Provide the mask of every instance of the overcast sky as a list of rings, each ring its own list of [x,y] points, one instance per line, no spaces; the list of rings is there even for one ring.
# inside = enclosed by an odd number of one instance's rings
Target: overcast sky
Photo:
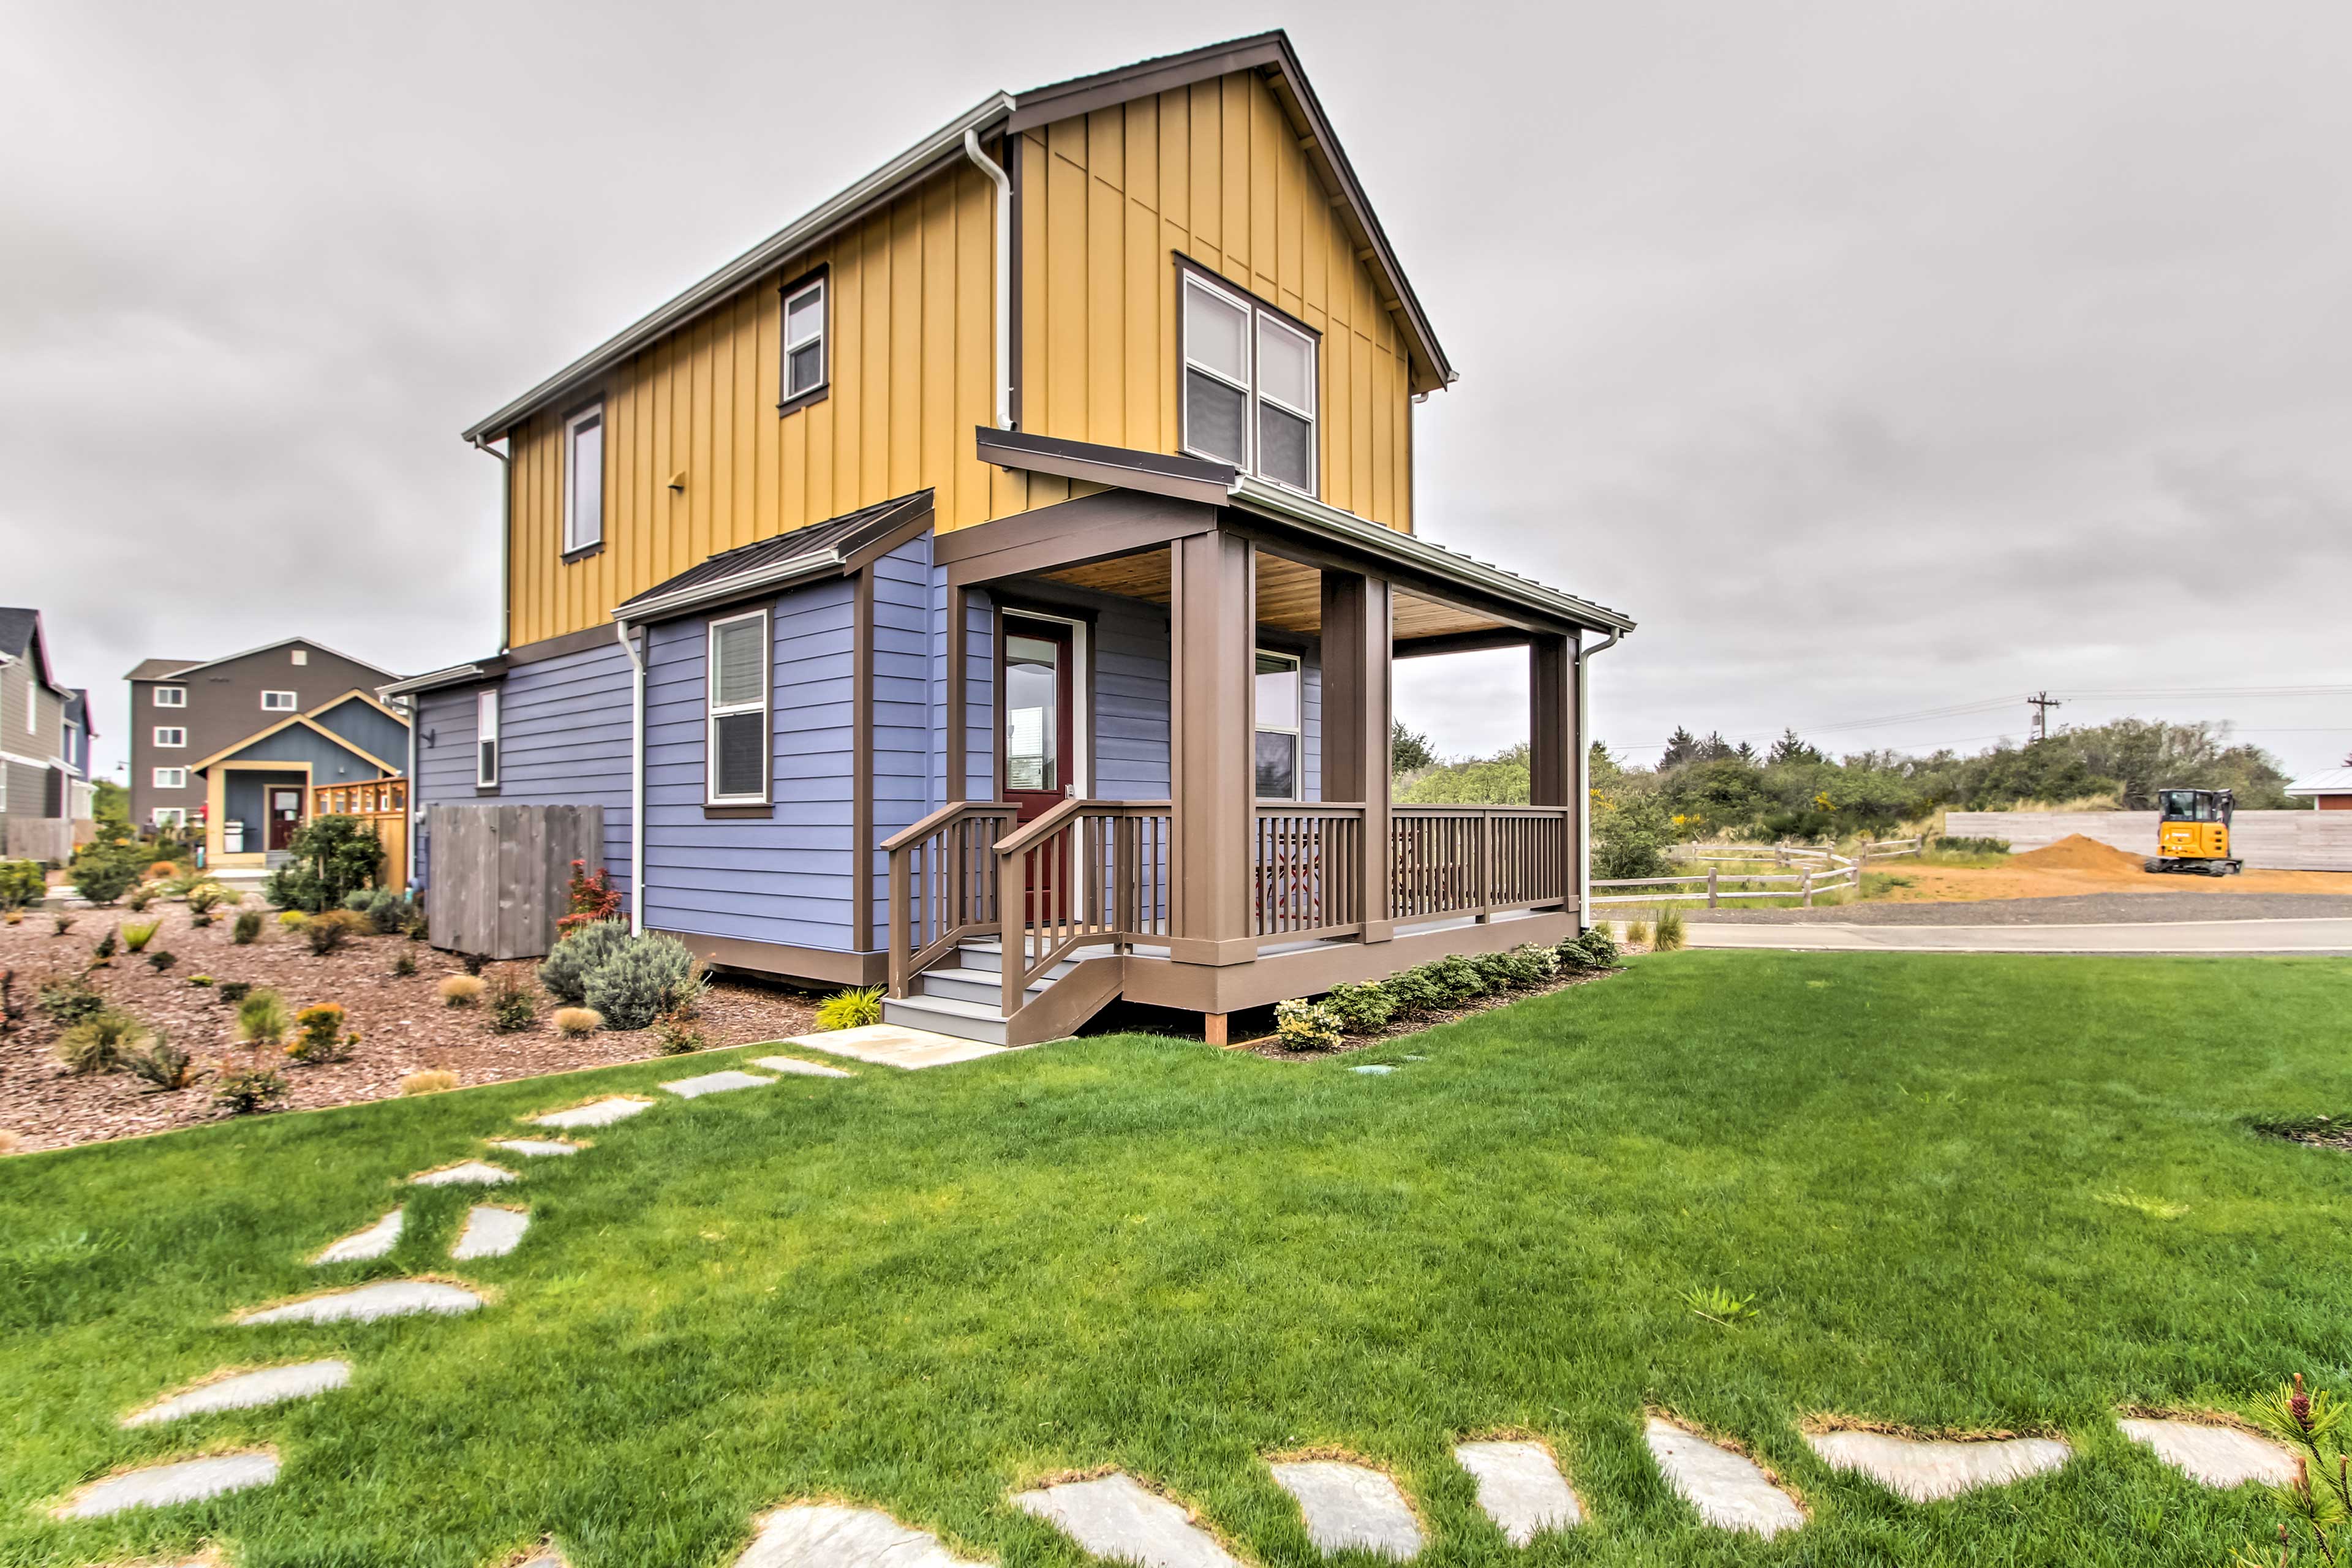
[[[2229,720],[2301,771],[2352,750],[2352,694],[2246,696],[2251,690],[2343,686],[2352,498],[2352,9],[2338,4],[1610,4],[1102,6],[655,5],[162,6],[17,0],[0,8],[0,596],[44,610],[62,677],[97,697],[101,766],[123,756],[123,673],[142,657],[211,657],[299,632],[405,674],[495,649],[499,466],[457,441],[459,429],[980,99],[1274,25],[1286,25],[1463,379],[1418,409],[1418,521],[1426,535],[1630,612],[1641,630],[1593,664],[1599,734],[1643,758],[1678,723],[1766,739],[1789,723],[1832,748],[1976,746],[2024,730],[2023,691],[2045,686],[2083,722],[2123,713]],[[1523,737],[1523,660],[1478,656],[1406,667],[1399,711],[1455,753]]]

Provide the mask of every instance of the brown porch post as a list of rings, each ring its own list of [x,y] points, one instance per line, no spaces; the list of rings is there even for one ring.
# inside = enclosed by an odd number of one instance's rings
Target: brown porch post
[[[1530,639],[1530,804],[1570,807],[1566,826],[1559,839],[1562,854],[1558,870],[1564,894],[1563,908],[1574,909],[1577,900],[1577,867],[1581,864],[1574,795],[1578,775],[1576,752],[1580,742],[1580,716],[1576,710],[1575,652],[1568,635],[1538,633]]]
[[[1355,880],[1360,890],[1363,942],[1387,942],[1394,935],[1391,910],[1391,755],[1392,694],[1391,585],[1384,580],[1326,569],[1321,574],[1321,628],[1323,671],[1323,795],[1328,800],[1364,803],[1360,870]]]
[[[1251,730],[1254,686],[1255,555],[1249,541],[1218,530],[1171,542],[1171,960],[1219,966],[1249,962],[1256,956],[1249,910],[1253,879],[1254,759]]]
[[[959,583],[950,583],[947,594],[948,641],[946,654],[947,710],[943,803],[951,804],[968,799],[968,746],[967,679],[969,599],[967,587]]]

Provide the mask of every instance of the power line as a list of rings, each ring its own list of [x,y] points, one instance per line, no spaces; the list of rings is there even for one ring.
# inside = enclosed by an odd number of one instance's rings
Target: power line
[[[2063,705],[2061,700],[2050,698],[2045,689],[2026,699],[2026,703],[2034,710],[2032,723],[2034,740],[2038,742],[2048,738],[2048,711],[2051,708]]]

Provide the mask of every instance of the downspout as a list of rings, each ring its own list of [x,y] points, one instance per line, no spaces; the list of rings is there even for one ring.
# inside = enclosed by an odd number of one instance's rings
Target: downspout
[[[1010,350],[1012,205],[1011,181],[1004,169],[983,153],[976,130],[965,130],[964,147],[968,159],[989,178],[995,189],[994,212],[994,340],[995,427],[1011,430]]]
[[[478,450],[495,458],[502,463],[501,488],[500,587],[501,639],[498,652],[504,654],[511,647],[511,519],[512,508],[510,453],[498,451],[480,437],[470,443]]]
[[[415,693],[402,699],[402,708],[407,718],[406,778],[404,803],[407,818],[404,834],[404,890],[413,898],[415,890],[418,831],[424,810],[417,785],[418,751],[417,727],[421,714],[421,700]]]
[[[1592,741],[1590,723],[1588,663],[1591,657],[1616,645],[1625,634],[1612,631],[1606,639],[1589,647],[1580,647],[1576,660],[1576,712],[1579,744],[1575,764],[1578,842],[1580,847],[1578,915],[1580,931],[1591,929],[1591,751]]]
[[[630,636],[629,623],[615,617],[617,637],[632,666],[632,717],[630,856],[632,886],[629,905],[629,920],[631,933],[640,933],[644,931],[643,913],[646,878],[644,862],[646,668],[642,655]]]

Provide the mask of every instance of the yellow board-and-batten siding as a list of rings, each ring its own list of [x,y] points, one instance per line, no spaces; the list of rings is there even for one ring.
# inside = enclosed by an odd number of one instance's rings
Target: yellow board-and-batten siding
[[[1320,500],[1402,531],[1412,530],[1410,372],[1406,342],[1274,92],[1255,71],[1241,71],[1034,129],[1022,134],[1022,429],[1032,434],[1170,453],[1181,450],[1178,252],[1320,332],[1318,427]]]
[[[993,187],[975,168],[957,163],[715,306],[509,432],[509,646],[522,646],[609,622],[612,606],[715,553],[929,487],[943,532],[1096,489],[995,468],[977,458],[972,430],[993,421]],[[1411,395],[1404,342],[1267,85],[1247,71],[1022,133],[1021,426],[1031,433],[1172,453],[1181,451],[1177,251],[1320,331],[1318,436],[1321,499],[1397,529],[1411,530]],[[828,395],[779,416],[781,286],[822,268],[828,279]],[[603,549],[563,561],[564,420],[601,396],[604,412],[605,504]]]

